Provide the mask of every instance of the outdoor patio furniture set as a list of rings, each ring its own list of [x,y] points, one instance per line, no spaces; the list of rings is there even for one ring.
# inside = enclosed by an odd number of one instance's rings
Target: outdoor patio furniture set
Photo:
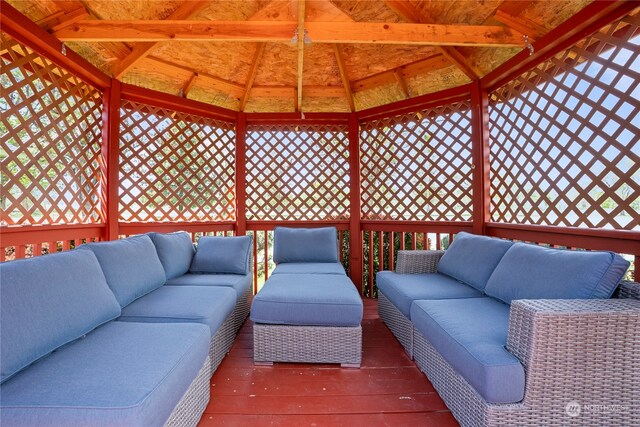
[[[396,272],[378,272],[377,279],[380,316],[432,383],[456,418],[463,426],[568,425],[640,426],[640,287],[638,283],[620,282],[630,263],[615,253],[563,250],[463,233],[459,233],[447,251],[399,251]]]
[[[0,425],[50,425],[107,426],[196,425],[210,399],[209,379],[231,346],[237,331],[247,316],[252,283],[250,237],[201,237],[196,251],[188,234],[182,233],[142,235],[121,240],[86,244],[70,251],[0,264],[1,290],[1,392]]]

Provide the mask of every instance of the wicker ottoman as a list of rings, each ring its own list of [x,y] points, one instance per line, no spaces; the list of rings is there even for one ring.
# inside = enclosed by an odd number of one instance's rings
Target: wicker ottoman
[[[251,309],[251,319],[254,323],[254,363],[259,364],[271,364],[275,362],[320,363],[339,363],[344,367],[359,367],[361,362],[362,344],[362,334],[361,325],[363,309],[362,300],[354,285],[346,275],[338,274],[275,274],[269,278],[261,290],[254,298]]]

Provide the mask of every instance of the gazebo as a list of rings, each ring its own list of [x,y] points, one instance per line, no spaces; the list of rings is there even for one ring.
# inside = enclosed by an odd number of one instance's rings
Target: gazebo
[[[195,242],[202,236],[253,236],[253,290],[257,292],[273,270],[273,228],[280,225],[298,227],[335,226],[339,232],[340,260],[365,301],[371,371],[338,373],[311,367],[277,371],[271,378],[249,366],[250,324],[242,330],[227,362],[212,379],[212,401],[200,424],[265,422],[339,424],[455,423],[445,407],[376,316],[376,272],[395,269],[398,250],[445,250],[460,231],[560,248],[614,251],[633,263],[625,279],[637,281],[640,252],[640,1],[423,1],[305,0],[53,1],[3,0],[1,5],[2,73],[0,260],[7,261],[66,251],[88,242],[107,241],[149,232],[188,231]],[[328,397],[314,389],[316,374],[328,381],[356,382]],[[251,379],[268,389],[281,374],[286,392],[259,394]],[[375,389],[390,380],[387,396],[396,403],[387,405]],[[303,388],[300,413],[282,403],[296,404],[295,387]],[[222,402],[238,406],[230,410],[215,401],[216,386]],[[361,375],[385,372],[369,384]],[[406,384],[423,384],[403,394]],[[344,405],[342,395],[355,399]]]

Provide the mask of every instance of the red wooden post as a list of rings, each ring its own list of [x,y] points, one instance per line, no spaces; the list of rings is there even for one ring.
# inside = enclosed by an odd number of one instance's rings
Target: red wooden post
[[[236,222],[235,235],[240,236],[246,234],[246,118],[245,113],[239,111],[236,124],[236,145],[235,149],[236,165],[236,190],[235,194],[236,202]]]
[[[360,198],[360,160],[359,127],[355,113],[351,113],[349,117],[349,159],[350,181],[350,206],[349,251],[349,276],[359,290],[362,295],[363,291],[363,267],[362,248],[363,244],[360,223],[360,215],[361,211]]]
[[[102,160],[102,209],[103,219],[105,223],[105,232],[103,240],[114,240],[118,238],[119,230],[118,226],[119,214],[119,141],[121,90],[121,83],[113,78],[111,87],[104,92]]]
[[[490,171],[489,148],[489,135],[488,122],[489,118],[488,109],[488,94],[486,89],[482,89],[478,81],[472,87],[472,148],[473,170],[473,233],[484,235],[486,223],[490,221],[490,186],[489,175]]]

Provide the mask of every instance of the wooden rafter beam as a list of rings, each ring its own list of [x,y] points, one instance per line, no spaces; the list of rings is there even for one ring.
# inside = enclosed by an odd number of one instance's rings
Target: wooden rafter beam
[[[240,111],[244,111],[256,76],[257,74],[258,66],[264,53],[265,47],[265,43],[259,43],[256,49],[252,62],[248,77],[245,85],[245,89],[240,104]]]
[[[88,11],[83,6],[70,12],[61,11],[54,14],[37,22],[37,24],[47,31],[55,31],[60,30],[77,22],[85,20],[90,16]]]
[[[182,97],[187,98],[189,93],[195,84],[199,76],[195,71],[192,75],[182,88],[181,93]]]
[[[351,87],[351,83],[348,76],[346,69],[341,48],[337,43],[333,45],[340,75],[342,80],[346,95],[348,103],[349,103],[350,111],[355,112],[355,106],[354,99]]]
[[[401,70],[395,70],[394,73],[396,79],[405,99],[407,99],[411,97],[411,95],[405,79],[400,71]]]
[[[113,78],[119,79],[131,68],[139,61],[149,55],[152,49],[159,43],[156,42],[148,41],[146,42],[136,43],[128,56],[121,61],[115,64],[112,69]],[[210,2],[203,0],[199,0],[195,1],[184,1],[166,20],[184,20],[194,15],[205,7]],[[103,21],[88,21],[91,22],[105,22]]]
[[[303,91],[303,82],[304,60],[305,27],[305,0],[298,0],[297,39],[297,88],[296,107],[296,111],[301,111],[302,107]]]
[[[61,41],[87,41],[160,42],[164,41],[273,42],[282,42],[289,43],[299,23],[290,21],[186,21],[182,20],[148,21],[81,21],[53,34]],[[329,22],[306,22],[304,26],[312,43],[388,44],[482,46],[505,47],[523,46],[522,34],[503,26],[416,24],[412,23]]]
[[[500,22],[529,37],[534,40],[542,37],[547,31],[544,27],[528,19],[521,17],[511,15],[498,9],[495,13],[494,18]]]
[[[410,3],[406,1],[394,0],[385,0],[385,4],[399,16],[411,23],[419,23],[426,24],[433,22],[431,17],[427,16],[421,11],[416,8]],[[479,69],[472,64],[453,46],[445,46],[443,45],[438,47],[442,54],[459,69],[467,75],[472,81],[479,79],[481,73]]]
[[[373,75],[351,82],[353,92],[358,92],[393,83],[398,81],[396,74],[399,74],[405,80],[414,76],[430,72],[450,66],[449,61],[442,55],[438,54],[421,60]]]

